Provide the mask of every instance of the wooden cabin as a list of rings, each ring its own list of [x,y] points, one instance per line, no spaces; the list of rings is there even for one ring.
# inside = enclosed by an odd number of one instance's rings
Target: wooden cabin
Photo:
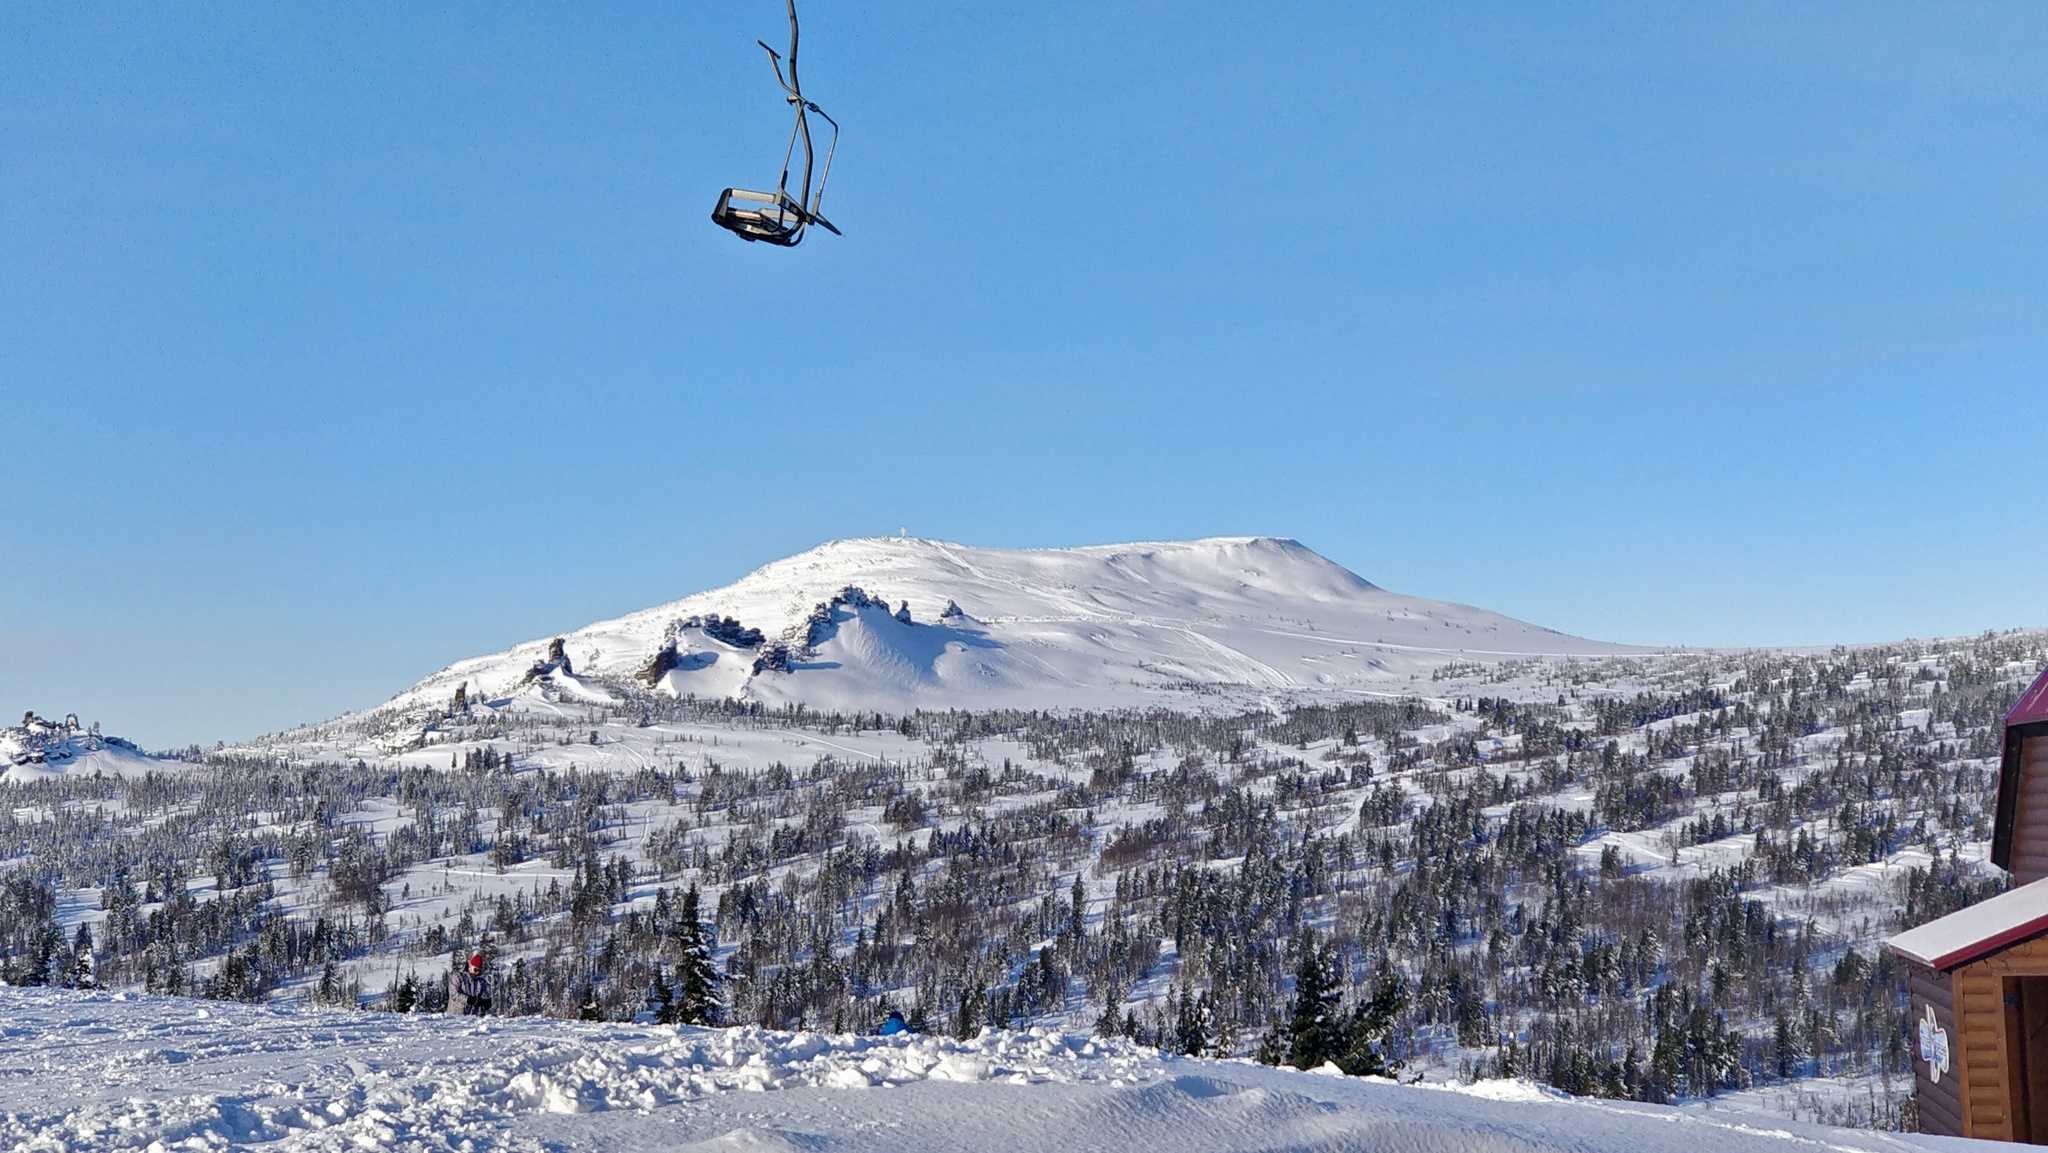
[[[1889,939],[1886,947],[1909,964],[1919,1129],[1924,1133],[2048,1144],[2048,720],[2048,670],[2022,696],[2006,719],[1991,857],[1994,864],[2013,873],[2015,889]]]

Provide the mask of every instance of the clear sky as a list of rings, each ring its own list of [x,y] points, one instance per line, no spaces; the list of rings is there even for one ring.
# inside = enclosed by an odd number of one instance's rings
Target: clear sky
[[[1379,584],[1610,640],[1701,645],[1858,642],[2048,623],[2048,540],[2035,517],[2048,412],[2048,8],[2037,4],[1635,4],[805,3],[805,88],[847,129],[825,208],[845,232],[786,251],[741,243],[706,219],[721,186],[771,183],[787,123],[757,38],[784,39],[780,0],[715,4],[6,4],[0,17],[0,716],[74,711],[154,747],[243,737],[373,703],[449,661],[687,594],[833,537],[896,532],[1008,547],[1241,534],[1291,535]]]

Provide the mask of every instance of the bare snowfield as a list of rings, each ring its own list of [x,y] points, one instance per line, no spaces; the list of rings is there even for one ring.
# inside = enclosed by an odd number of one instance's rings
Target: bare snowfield
[[[1247,1062],[1169,1057],[1123,1040],[1071,1037],[1054,1030],[988,1031],[969,1041],[906,1034],[895,1038],[519,1019],[473,1019],[234,1004],[121,994],[4,988],[0,1009],[0,1141],[24,1153],[112,1150],[636,1150],[877,1151],[1174,1149],[1177,1153],[1380,1150],[1402,1153],[1523,1153],[1527,1151],[1888,1151],[1970,1146],[1945,1139],[1837,1129],[1724,1112],[1572,1099],[1519,1082],[1484,1082],[1463,1090],[1276,1069]]]

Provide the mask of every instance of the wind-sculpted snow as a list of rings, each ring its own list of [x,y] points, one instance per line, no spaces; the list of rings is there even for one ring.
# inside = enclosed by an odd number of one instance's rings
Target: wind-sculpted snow
[[[1587,1102],[1499,1081],[1465,1093],[1160,1054],[1125,1041],[1075,1038],[1052,1030],[986,1031],[974,1039],[859,1036],[290,1010],[162,998],[7,989],[0,1001],[0,1142],[25,1153],[119,1150],[534,1150],[567,1148],[749,1150],[1174,1150],[1178,1153],[1302,1150],[1515,1153],[1527,1151],[1894,1150],[1922,1147],[1909,1137],[1774,1124],[1764,1128],[1701,1112]]]

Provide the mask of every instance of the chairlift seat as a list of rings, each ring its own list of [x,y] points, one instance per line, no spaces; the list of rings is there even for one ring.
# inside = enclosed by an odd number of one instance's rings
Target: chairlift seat
[[[782,246],[793,246],[800,240],[806,216],[801,207],[785,192],[763,192],[743,189],[727,188],[721,194],[712,213],[713,222],[748,241],[762,241]],[[763,207],[742,207],[741,204],[759,205]]]

